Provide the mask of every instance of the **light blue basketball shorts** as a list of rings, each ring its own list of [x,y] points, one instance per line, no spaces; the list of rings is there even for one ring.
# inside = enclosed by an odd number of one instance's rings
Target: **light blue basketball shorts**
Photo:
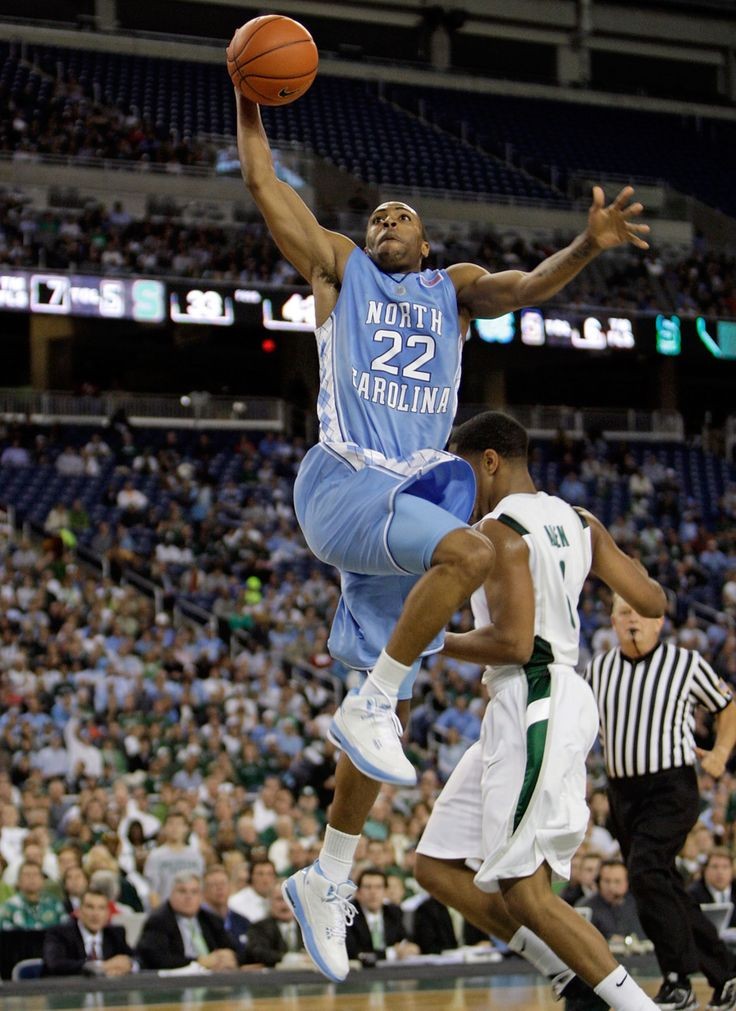
[[[328,645],[332,655],[356,670],[371,670],[388,639],[409,594],[419,577],[429,568],[436,546],[449,532],[466,526],[475,501],[475,482],[472,469],[465,461],[446,453],[430,454],[414,469],[411,462],[387,461],[381,465],[362,462],[356,454],[341,454],[328,444],[320,443],[310,449],[301,464],[294,491],[295,512],[310,550],[321,560],[340,569],[342,595],[333,622]],[[426,648],[424,656],[442,648],[443,632]],[[400,698],[411,698],[411,685],[403,686]],[[413,684],[419,664],[408,679]]]

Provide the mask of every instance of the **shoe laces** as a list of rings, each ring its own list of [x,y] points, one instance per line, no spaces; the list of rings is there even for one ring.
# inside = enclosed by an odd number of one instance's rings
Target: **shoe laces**
[[[390,724],[399,740],[403,733],[403,728],[389,698],[381,689],[376,686],[377,690],[383,695],[383,699],[379,696],[365,696],[366,708],[360,719],[373,721],[379,736],[390,737],[393,741],[393,735],[389,730],[389,725],[386,721],[386,716],[390,716]]]
[[[353,923],[357,910],[348,899],[341,895],[335,885],[331,885],[322,901],[328,902],[333,913],[333,922],[326,929],[328,939],[334,938],[341,941],[346,940],[346,929]]]

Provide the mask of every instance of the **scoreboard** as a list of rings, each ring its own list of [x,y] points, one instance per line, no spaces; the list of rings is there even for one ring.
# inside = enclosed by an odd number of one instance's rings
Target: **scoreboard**
[[[311,333],[315,327],[314,297],[303,289],[240,285],[210,281],[197,283],[146,277],[124,277],[72,274],[16,269],[0,273],[0,311],[132,321],[137,323],[229,327],[239,326],[253,330]],[[535,348],[566,349],[577,352],[624,355],[632,352],[652,357],[717,359],[721,361],[736,361],[736,320],[602,309],[597,311],[533,305],[494,319],[475,319],[468,336],[482,343],[524,351]]]
[[[169,321],[180,324],[205,325],[229,327],[238,324],[250,326],[259,325],[266,329],[314,331],[314,297],[295,290],[275,293],[242,286],[215,284],[191,284],[142,277],[130,278],[11,270],[0,274],[0,311],[14,311],[38,314],[134,321],[138,323],[159,324]]]

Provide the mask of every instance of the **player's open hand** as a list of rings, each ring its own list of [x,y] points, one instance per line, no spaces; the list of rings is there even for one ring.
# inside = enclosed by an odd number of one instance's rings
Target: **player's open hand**
[[[606,207],[604,191],[600,186],[593,186],[593,201],[589,211],[588,226],[588,234],[599,249],[603,250],[630,243],[642,249],[648,249],[650,244],[641,236],[649,232],[649,225],[635,221],[644,209],[640,202],[629,203],[635,189],[629,185],[623,188],[611,204]]]

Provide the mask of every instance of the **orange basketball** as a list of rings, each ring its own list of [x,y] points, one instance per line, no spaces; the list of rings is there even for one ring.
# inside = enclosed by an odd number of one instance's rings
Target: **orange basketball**
[[[245,97],[259,104],[272,106],[288,104],[305,93],[315,78],[318,66],[318,51],[310,34],[304,26],[289,17],[273,14],[252,19],[237,30],[227,50],[228,71],[234,84]]]

